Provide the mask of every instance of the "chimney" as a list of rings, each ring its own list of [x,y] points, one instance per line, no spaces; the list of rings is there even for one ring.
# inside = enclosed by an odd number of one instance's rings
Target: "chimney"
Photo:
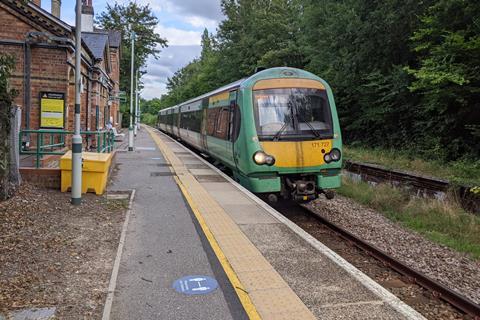
[[[94,12],[92,4],[92,0],[82,0],[82,14],[81,18],[82,28],[81,32],[93,32],[93,22]]]
[[[41,0],[32,0],[33,3],[39,7],[41,7]]]
[[[51,14],[56,17],[60,19],[60,18],[61,0],[51,0]]]

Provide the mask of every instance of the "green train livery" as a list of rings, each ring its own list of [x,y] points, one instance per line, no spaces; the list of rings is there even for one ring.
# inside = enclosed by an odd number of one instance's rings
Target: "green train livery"
[[[252,192],[265,195],[271,201],[276,201],[279,197],[301,201],[309,201],[317,198],[323,192],[330,200],[333,196],[332,190],[339,187],[341,182],[342,141],[339,122],[332,91],[326,81],[304,70],[283,67],[263,70],[251,76],[175,106],[160,111],[158,115],[157,128],[167,133],[213,158],[231,170],[234,179]]]

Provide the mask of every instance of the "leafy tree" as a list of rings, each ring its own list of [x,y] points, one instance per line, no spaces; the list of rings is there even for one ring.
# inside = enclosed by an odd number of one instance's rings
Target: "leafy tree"
[[[299,22],[301,14],[301,6],[299,2],[294,0],[222,0],[222,9],[226,18],[220,25],[218,32],[218,39],[221,56],[220,63],[223,70],[224,79],[223,83],[233,81],[245,76],[251,75],[258,66],[268,67],[281,66],[303,67],[303,54],[300,50],[298,41],[299,35]]]
[[[10,89],[9,84],[9,80],[12,71],[15,67],[15,61],[12,56],[0,54],[0,200],[4,200],[11,196],[14,191],[16,186],[12,183],[14,179],[11,175],[11,150],[17,146],[11,146],[10,140],[11,122],[11,112],[13,100],[17,93],[15,90]]]
[[[96,21],[102,29],[122,31],[122,53],[120,65],[120,90],[126,91],[129,97],[130,87],[131,49],[130,29],[134,31],[136,35],[134,53],[135,51],[135,70],[145,66],[148,56],[152,56],[158,59],[161,48],[167,47],[167,40],[163,38],[155,31],[158,21],[148,4],[144,7],[136,2],[128,2],[128,4],[120,4],[116,3],[113,5],[107,4],[106,10],[97,16]]]
[[[419,60],[418,65],[406,69],[416,78],[410,88],[412,92],[419,93],[421,97],[423,120],[420,124],[429,135],[425,137],[427,149],[444,150],[444,157],[455,158],[462,154],[469,153],[479,156],[480,152],[479,134],[480,118],[480,2],[476,1],[454,0],[440,0],[434,4],[422,18],[420,27],[411,38],[414,45],[414,50]]]

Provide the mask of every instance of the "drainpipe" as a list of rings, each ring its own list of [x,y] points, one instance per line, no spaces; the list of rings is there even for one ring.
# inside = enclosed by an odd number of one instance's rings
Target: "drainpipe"
[[[30,128],[30,123],[31,101],[31,44],[28,38],[25,42],[24,59],[24,95],[25,117],[25,127],[28,131]],[[30,135],[28,133],[26,136],[26,143],[28,147],[30,140]]]

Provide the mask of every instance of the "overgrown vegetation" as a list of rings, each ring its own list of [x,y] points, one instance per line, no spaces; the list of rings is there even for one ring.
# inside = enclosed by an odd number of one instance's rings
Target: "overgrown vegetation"
[[[206,29],[203,35],[201,56],[174,74],[168,81],[169,92],[156,105],[157,109],[171,106],[253,73],[256,67],[292,66],[308,70],[322,77],[332,85],[337,103],[345,142],[362,146],[400,150],[413,157],[443,161],[464,159],[465,163],[480,156],[480,2],[464,0],[417,1],[413,0],[366,1],[358,0],[222,0],[221,4],[225,16],[214,37]]]
[[[14,97],[16,96],[17,92],[9,87],[9,83],[8,80],[15,66],[15,61],[13,56],[5,55],[0,54],[0,201],[6,199],[11,196],[14,191],[16,186],[12,184],[11,167],[11,145],[10,141],[11,119],[11,111]]]
[[[418,232],[433,241],[452,248],[458,251],[467,253],[476,259],[480,259],[480,217],[466,212],[453,202],[442,202],[432,199],[412,198],[404,191],[382,184],[373,187],[364,182],[355,182],[348,178],[343,178],[342,187],[337,191],[342,195],[351,198],[382,213],[390,219],[399,223],[408,228]]]
[[[445,179],[454,184],[458,184],[470,186],[480,186],[480,160],[460,160],[447,163],[437,160],[425,160],[408,153],[393,149],[387,149],[344,146],[343,150],[345,159],[356,161],[381,165],[389,169],[395,169],[408,171],[423,175]]]

